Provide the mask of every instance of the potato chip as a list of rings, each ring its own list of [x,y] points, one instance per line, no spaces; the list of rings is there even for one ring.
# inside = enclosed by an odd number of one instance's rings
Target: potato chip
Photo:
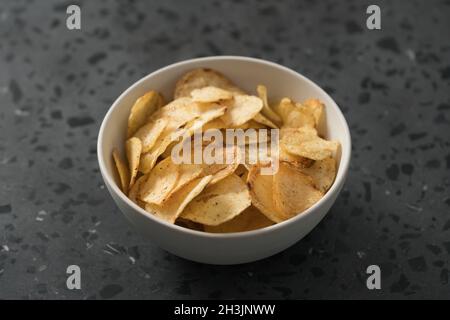
[[[209,122],[203,126],[203,131],[214,129],[220,130],[221,129],[227,128],[227,126],[224,121],[220,118],[218,118]]]
[[[139,195],[140,189],[143,183],[145,183],[145,182],[148,177],[148,175],[143,175],[138,178],[129,191],[128,196],[130,200],[139,205],[139,200],[140,202]]]
[[[306,99],[302,104],[307,111],[309,113],[312,115],[315,121],[315,127],[316,129],[320,127],[320,124],[323,118],[324,110],[325,106],[324,105],[320,100],[316,99]]]
[[[174,223],[181,213],[189,203],[195,197],[202,192],[202,191],[208,184],[212,178],[213,177],[209,176],[204,177],[195,179],[173,194],[161,205],[151,204],[153,203],[146,203],[145,210],[170,223]]]
[[[339,144],[337,141],[331,141],[325,140],[319,137],[316,130],[313,128],[301,127],[303,128],[283,128],[280,133],[281,138],[280,145],[283,148],[289,153],[315,160],[322,160],[331,156],[337,151]]]
[[[158,138],[162,133],[166,127],[168,123],[168,118],[160,118],[155,120],[148,123],[140,128],[134,135],[137,138],[141,140],[142,144],[142,152],[145,153],[151,150],[151,149],[156,142]]]
[[[289,114],[293,111],[291,110],[295,110],[295,105],[290,98],[282,98],[278,104],[274,105],[274,110],[280,117],[284,126],[289,117]]]
[[[266,165],[255,165],[250,168],[247,181],[250,188],[250,193],[253,205],[257,208],[268,218],[272,221],[277,222],[277,223],[283,221],[282,213],[279,212],[274,205],[273,196],[273,175],[261,175],[261,168]]]
[[[280,162],[278,171],[273,178],[273,194],[274,192],[273,202],[276,209],[281,213],[280,217],[284,220],[288,219],[304,211],[320,200],[323,195],[320,191],[315,188],[313,181],[310,177],[286,162]]]
[[[178,173],[178,177],[177,181],[175,185],[166,196],[158,201],[150,201],[153,203],[158,204],[162,203],[174,193],[182,188],[190,182],[199,177],[200,177],[203,172],[203,166],[199,164],[178,164],[177,167]]]
[[[281,118],[271,109],[268,102],[267,93],[267,89],[266,87],[262,85],[258,85],[257,87],[257,91],[260,98],[263,102],[263,106],[262,111],[263,115],[267,117],[271,121],[276,123],[280,123],[281,122]]]
[[[292,110],[284,123],[283,127],[286,128],[299,128],[304,127],[315,128],[315,120],[312,114],[304,107],[299,104],[295,104],[295,109]]]
[[[250,206],[241,213],[234,218],[228,221],[216,226],[212,226],[204,225],[204,231],[212,233],[230,233],[250,231],[259,229],[264,228],[270,226],[274,224],[274,222],[270,220],[264,215],[256,208],[254,206]]]
[[[232,82],[223,75],[217,71],[205,68],[198,68],[200,69],[195,69],[187,73],[181,78],[177,82],[175,87],[174,98],[175,99],[182,97],[188,97],[193,90],[201,88],[208,86],[213,86],[219,88],[238,94],[244,94],[244,92],[233,84]]]
[[[139,167],[139,171],[145,174],[146,173],[150,172],[155,165],[159,157],[166,149],[172,142],[176,141],[182,137],[186,133],[186,129],[180,129],[175,131],[170,131],[164,130],[164,131],[157,140],[152,148],[149,152],[142,154]]]
[[[236,95],[234,98],[226,103],[227,109],[226,113],[221,118],[227,126],[231,126],[235,127],[243,124],[252,119],[259,113],[263,106],[262,101],[258,97],[246,95]]]
[[[139,171],[144,173],[148,173],[152,169],[156,162],[158,158],[166,149],[172,142],[177,141],[181,138],[180,144],[181,142],[193,135],[196,130],[200,130],[205,124],[212,120],[221,116],[225,113],[226,107],[222,107],[218,108],[212,108],[207,111],[203,112],[198,118],[191,121],[185,125],[185,127],[175,132],[166,131],[160,136],[155,144],[151,150],[147,153],[142,155],[140,163]]]
[[[252,204],[248,189],[243,181],[237,176],[232,174],[219,182],[206,188],[196,197],[189,203],[181,214],[182,218],[206,225],[215,226],[230,220],[239,214]]]
[[[153,170],[149,173],[148,178],[142,186],[139,194],[139,198],[145,202],[160,203],[169,195],[171,191],[175,186],[178,180],[179,176],[178,166],[172,162],[172,158],[167,158],[158,163]]]
[[[292,154],[288,152],[283,148],[279,148],[279,160],[288,162],[293,165],[299,168],[306,168],[311,166],[314,162],[315,161],[304,157]]]
[[[195,102],[189,97],[183,97],[185,98],[180,98],[169,103],[163,107],[156,113],[154,114],[153,119],[166,118],[169,120],[166,129],[169,131],[175,130],[198,117],[204,112],[210,109],[218,109],[223,107],[217,104],[203,104]]]
[[[263,115],[260,113],[259,113],[255,115],[255,116],[252,120],[257,123],[260,124],[264,125],[262,126],[257,126],[260,128],[264,128],[264,126],[266,126],[270,128],[274,128],[275,129],[279,127]],[[249,122],[251,122],[250,120]]]
[[[162,106],[163,102],[163,98],[158,92],[154,91],[150,91],[145,94],[136,100],[135,104],[132,106],[128,120],[127,137],[130,138],[140,127],[146,123],[151,115],[158,109]]]
[[[128,161],[129,165],[130,177],[129,188],[133,187],[138,170],[141,152],[142,150],[142,144],[140,139],[133,137],[126,141],[125,148]]]
[[[320,191],[324,193],[330,188],[334,181],[336,174],[336,162],[334,158],[330,157],[322,160],[318,160],[313,163],[310,167],[304,167],[299,170],[310,176],[313,180],[315,187]]]
[[[226,100],[230,99],[234,96],[231,92],[215,87],[211,86],[207,86],[199,89],[195,89],[191,92],[191,96],[193,100],[193,101],[198,102],[204,103],[211,102],[217,102],[221,100]]]
[[[121,190],[126,194],[128,193],[128,189],[130,180],[130,176],[128,168],[124,161],[120,155],[119,151],[115,148],[112,153],[113,157],[119,177],[120,181]]]
[[[204,175],[212,174],[213,176],[212,180],[211,180],[210,184],[214,184],[218,182],[232,174],[233,174],[239,165],[240,161],[240,153],[238,147],[230,146],[226,146],[228,147],[223,148],[223,153],[224,157],[222,163],[224,164],[220,164],[204,165]],[[225,163],[226,157],[227,152],[233,152],[233,162],[229,164]],[[230,148],[234,150],[229,151]]]

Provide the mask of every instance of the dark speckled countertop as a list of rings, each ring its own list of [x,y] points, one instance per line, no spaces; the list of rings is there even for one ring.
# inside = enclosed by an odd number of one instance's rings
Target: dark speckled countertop
[[[450,1],[375,1],[381,7],[382,31],[370,31],[365,26],[367,1],[129,1],[7,1],[0,5],[0,298],[62,299],[143,298],[149,299],[186,298],[449,298],[450,212],[450,36]],[[326,218],[306,238],[282,253],[258,262],[235,266],[211,266],[189,262],[166,253],[134,231],[116,207],[105,188],[99,173],[96,154],[96,138],[101,121],[112,102],[124,89],[143,76],[165,65],[188,58],[222,54],[254,56],[278,62],[302,73],[322,86],[334,97],[346,115],[353,137],[352,163],[346,186]],[[66,7],[74,2],[80,4],[82,11],[82,31],[70,31],[65,27]],[[382,273],[382,290],[370,291],[366,288],[366,267],[372,264],[380,265]],[[70,291],[66,287],[66,266],[78,264],[82,271],[82,289]]]

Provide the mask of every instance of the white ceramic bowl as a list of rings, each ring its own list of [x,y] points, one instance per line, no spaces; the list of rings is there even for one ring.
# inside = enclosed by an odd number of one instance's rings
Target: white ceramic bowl
[[[236,264],[254,261],[276,254],[297,242],[311,231],[327,213],[338,195],[344,183],[349,166],[351,150],[351,139],[347,123],[338,106],[329,95],[313,82],[292,70],[272,62],[246,57],[219,56],[188,60],[173,64],[156,71],[141,79],[126,90],[111,106],[102,123],[99,133],[97,150],[100,170],[106,185],[116,204],[131,223],[145,235],[162,248],[181,257],[203,263],[218,264]],[[323,198],[312,207],[295,217],[283,222],[263,229],[241,233],[213,234],[196,231],[170,224],[155,217],[130,201],[117,185],[114,178],[114,165],[111,154],[114,146],[123,152],[124,139],[129,111],[135,100],[149,90],[153,89],[161,92],[170,100],[176,80],[186,72],[199,67],[211,68],[220,71],[245,90],[253,93],[258,84],[266,85],[271,99],[289,97],[300,101],[312,97],[318,98],[326,104],[326,116],[325,127],[320,130],[327,138],[340,141],[341,149],[338,159],[338,169],[335,182]]]

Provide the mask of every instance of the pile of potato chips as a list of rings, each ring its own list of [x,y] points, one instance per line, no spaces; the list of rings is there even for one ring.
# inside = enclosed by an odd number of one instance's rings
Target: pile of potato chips
[[[260,84],[257,88],[258,96],[248,95],[220,73],[210,69],[197,69],[187,73],[177,82],[173,100],[167,104],[162,95],[155,91],[150,91],[138,99],[132,107],[128,120],[127,138],[125,144],[127,163],[121,158],[120,153],[115,148],[113,155],[122,191],[134,202],[147,211],[168,222],[201,231],[217,233],[240,232],[263,228],[288,219],[304,211],[320,199],[332,185],[336,172],[335,154],[340,143],[320,138],[317,129],[323,120],[324,106],[318,99],[310,99],[300,103],[284,98],[276,104],[269,104],[266,88]],[[279,170],[273,175],[261,175],[261,169],[270,164],[264,162],[240,164],[237,148],[230,150],[233,154],[233,163],[223,164],[175,164],[171,156],[171,149],[181,140],[190,139],[197,130],[217,129],[223,130],[228,128],[253,129],[280,129]],[[223,149],[233,148],[224,144]]]

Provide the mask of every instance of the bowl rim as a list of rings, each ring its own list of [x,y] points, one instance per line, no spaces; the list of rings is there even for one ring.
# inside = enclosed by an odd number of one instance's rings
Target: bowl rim
[[[185,233],[204,238],[244,238],[256,236],[275,231],[301,220],[314,213],[316,209],[338,192],[345,181],[349,166],[351,157],[351,137],[349,128],[346,120],[341,110],[338,105],[330,95],[313,81],[299,73],[289,68],[274,62],[257,58],[243,56],[223,55],[221,56],[212,56],[196,58],[179,61],[156,70],[138,80],[131,85],[112,103],[102,121],[97,139],[97,155],[100,171],[104,181],[109,187],[110,192],[114,192],[125,203],[130,207],[154,222],[162,225],[176,232]],[[166,222],[146,211],[128,198],[120,189],[106,168],[102,150],[104,130],[114,109],[118,106],[121,100],[138,86],[149,78],[172,69],[198,62],[203,62],[216,61],[219,60],[229,60],[249,62],[263,64],[276,68],[300,78],[305,81],[323,94],[329,97],[334,104],[332,107],[336,109],[339,120],[344,126],[344,137],[347,147],[345,153],[341,143],[341,157],[338,174],[336,176],[332,186],[319,201],[309,208],[301,213],[285,221],[263,228],[249,231],[229,233],[212,233],[194,230]]]

